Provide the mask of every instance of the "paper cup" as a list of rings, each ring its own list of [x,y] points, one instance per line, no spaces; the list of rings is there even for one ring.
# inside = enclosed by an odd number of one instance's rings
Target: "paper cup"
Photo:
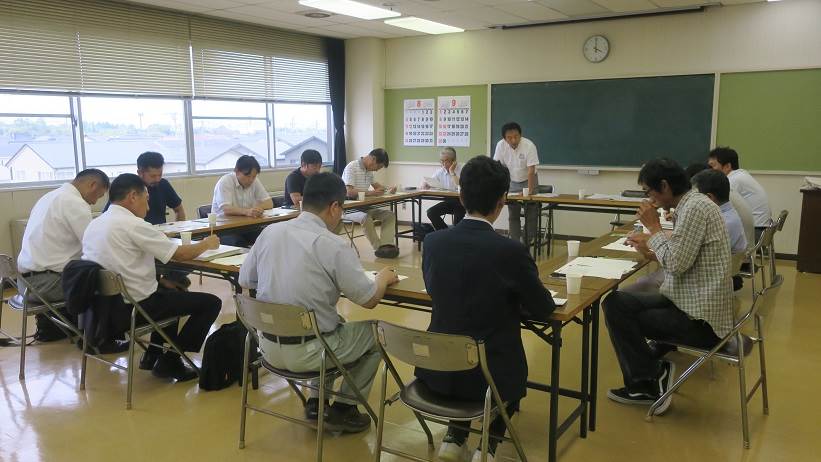
[[[217,222],[217,214],[212,212],[210,213],[208,213],[207,218],[208,216],[209,226],[212,226],[210,227],[216,226]]]
[[[192,232],[181,232],[180,234],[181,240],[183,245],[190,245],[192,240]]]
[[[568,295],[573,294],[579,294],[581,289],[581,285],[583,276],[580,274],[575,274],[568,273],[566,276],[566,287]]]
[[[364,201],[366,196],[366,193],[361,191],[359,192],[358,193],[358,200],[360,201]]]
[[[575,240],[570,240],[568,241],[567,242],[567,253],[569,257],[577,257],[579,252],[580,242],[581,241]]]
[[[524,189],[523,187],[522,194],[523,196],[528,197],[530,195],[530,191],[529,188],[525,187]]]
[[[585,198],[586,196],[586,190],[584,189],[579,189],[578,194],[578,198],[581,200]]]

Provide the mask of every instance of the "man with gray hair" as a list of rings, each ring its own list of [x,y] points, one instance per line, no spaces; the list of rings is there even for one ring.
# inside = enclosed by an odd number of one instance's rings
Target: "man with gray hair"
[[[446,191],[457,191],[461,172],[462,166],[458,164],[455,149],[451,147],[445,147],[440,154],[440,167],[431,179],[436,179],[437,185],[431,185],[424,181],[422,185],[423,189],[428,189],[432,186],[436,186]],[[453,198],[447,198],[429,209],[426,214],[435,230],[445,229],[448,227],[442,217],[447,214],[453,214],[453,225],[459,223],[464,217],[466,212],[458,197]]]

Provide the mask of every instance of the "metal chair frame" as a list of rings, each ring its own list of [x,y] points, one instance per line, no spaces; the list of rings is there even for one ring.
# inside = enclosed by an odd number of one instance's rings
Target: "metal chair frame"
[[[655,411],[667,398],[677,391],[694,372],[705,363],[715,358],[738,366],[743,444],[746,449],[750,447],[748,412],[748,405],[758,389],[762,389],[763,415],[769,415],[769,407],[762,321],[758,311],[762,298],[773,286],[766,286],[765,275],[761,271],[761,289],[756,288],[755,277],[751,277],[752,302],[749,309],[735,324],[729,333],[723,337],[719,343],[709,350],[675,343],[659,341],[677,346],[678,351],[698,357],[650,407],[645,418],[648,422],[652,422]],[[745,369],[745,357],[756,343],[759,347],[760,373],[751,390],[747,391]],[[771,240],[775,228],[766,230],[757,244],[747,252],[751,262],[753,276],[756,272],[756,256]],[[755,337],[747,337],[740,331],[750,320],[754,321]],[[745,340],[752,342],[749,351],[745,347]]]
[[[121,295],[127,303],[131,305],[130,327],[127,333],[127,339],[129,343],[127,364],[125,366],[101,357],[99,352],[92,353],[88,352],[88,343],[87,338],[83,336],[83,356],[81,369],[80,390],[85,390],[87,359],[91,358],[123,371],[127,371],[126,410],[132,409],[132,399],[134,366],[135,344],[139,345],[144,351],[150,346],[155,346],[166,351],[170,348],[199,373],[200,369],[165,332],[164,328],[177,324],[183,316],[177,316],[155,321],[131,295],[127,289],[121,275],[104,269],[99,272],[98,294],[102,296],[112,296]],[[158,332],[169,345],[158,345],[141,339],[141,337],[154,332]],[[146,320],[147,324],[137,325],[137,318],[138,314]]]
[[[302,307],[265,302],[237,293],[234,297],[236,304],[237,316],[247,329],[244,351],[239,446],[240,450],[245,447],[245,432],[248,409],[317,430],[316,461],[321,462],[323,454],[323,448],[325,399],[328,395],[354,400],[363,405],[375,423],[378,417],[358,387],[352,386],[354,396],[326,389],[326,381],[331,378],[340,377],[351,385],[355,384],[347,368],[352,364],[344,365],[333,352],[320,331],[314,312]],[[286,381],[305,406],[307,399],[297,385],[319,391],[318,402],[319,406],[317,423],[297,418],[264,408],[254,406],[248,403],[248,377],[251,367],[260,365]],[[274,368],[261,357],[253,362],[250,360],[252,340],[258,345],[260,333],[279,336],[316,336],[321,346],[321,366],[315,375],[306,376],[306,372],[290,375],[284,370]],[[313,384],[318,378],[319,386]],[[332,366],[329,370],[328,361]]]
[[[434,447],[433,436],[425,421],[429,421],[448,426],[450,420],[463,421],[469,423],[464,429],[481,436],[481,462],[487,461],[491,419],[498,413],[503,419],[511,438],[503,437],[502,441],[512,441],[521,461],[527,461],[521,442],[487,366],[487,357],[484,343],[467,336],[433,333],[400,326],[379,320],[372,327],[383,358],[383,365],[381,369],[382,385],[380,390],[379,413],[376,436],[374,461],[379,462],[383,452],[419,462],[430,461],[396,449],[383,446],[384,415],[386,406],[398,401],[411,409],[425,432],[430,449]],[[393,363],[390,355],[405,364],[433,370],[454,372],[468,370],[479,366],[488,385],[485,395],[483,413],[468,418],[434,414],[415,408],[402,400],[402,392],[406,386]],[[387,399],[387,385],[389,372],[401,391]],[[470,428],[470,422],[481,419],[482,427],[481,431]]]
[[[66,334],[72,344],[74,343],[73,337],[81,338],[82,334],[76,326],[66,319],[59,309],[66,306],[65,302],[49,302],[45,300],[41,293],[30,284],[27,279],[19,273],[11,257],[7,255],[0,255],[0,282],[7,282],[17,290],[17,295],[7,299],[0,296],[0,327],[2,323],[2,312],[3,304],[7,303],[10,308],[21,311],[22,315],[21,333],[19,337],[13,335],[0,328],[0,333],[7,337],[12,343],[20,345],[20,359],[19,380],[25,380],[25,364],[26,348],[28,344],[27,339],[34,336],[27,335],[27,321],[29,316],[40,314],[47,316],[62,331]],[[29,294],[33,295],[40,303],[32,304],[29,300]],[[24,286],[19,288],[18,281]]]

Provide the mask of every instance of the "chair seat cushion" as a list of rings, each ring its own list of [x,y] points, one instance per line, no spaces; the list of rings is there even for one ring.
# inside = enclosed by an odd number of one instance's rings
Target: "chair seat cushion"
[[[19,311],[23,310],[24,302],[23,296],[18,293],[8,299],[7,302],[11,308]],[[31,315],[41,313],[47,311],[48,309],[44,304],[37,302],[32,302],[30,301],[27,308],[27,312]],[[65,306],[64,302],[51,303],[52,308],[58,309]]]
[[[441,395],[431,390],[425,383],[418,379],[416,379],[405,387],[400,394],[401,401],[406,405],[422,413],[440,416],[444,418],[463,419],[474,419],[482,416],[484,411],[484,401],[463,401]],[[496,409],[494,405],[492,409]]]
[[[262,358],[261,363],[263,367],[276,375],[287,379],[296,380],[306,380],[317,379],[320,375],[319,371],[314,371],[296,372],[285,369],[280,369],[273,366]],[[340,374],[339,370],[333,366],[326,369],[326,374],[336,376]]]

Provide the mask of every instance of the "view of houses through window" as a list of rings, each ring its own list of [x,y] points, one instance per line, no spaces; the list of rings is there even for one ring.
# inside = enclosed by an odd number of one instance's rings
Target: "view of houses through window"
[[[134,171],[136,158],[142,151],[162,152],[166,161],[165,172],[169,174],[188,174],[231,169],[240,155],[253,155],[263,167],[286,168],[298,165],[301,153],[306,149],[317,149],[327,163],[332,162],[330,104],[283,103],[84,96],[64,96],[0,93],[0,185],[73,179],[77,168],[100,168],[111,176]],[[191,114],[192,133],[189,138],[186,113]]]

